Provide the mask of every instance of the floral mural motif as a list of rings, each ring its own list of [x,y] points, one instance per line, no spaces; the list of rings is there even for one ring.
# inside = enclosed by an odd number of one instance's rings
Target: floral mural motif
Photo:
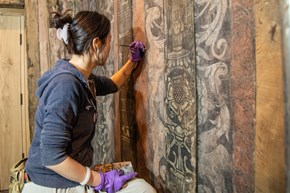
[[[196,155],[195,142],[196,129],[195,108],[195,78],[194,76],[195,70],[191,45],[186,45],[184,42],[188,39],[193,38],[193,12],[193,2],[184,0],[185,1],[166,1],[165,13],[168,33],[167,34],[168,41],[166,42],[167,46],[166,62],[164,83],[165,85],[164,102],[165,114],[158,117],[162,122],[165,129],[165,144],[166,148],[159,162],[159,174],[164,188],[171,192],[195,192],[196,181],[195,172]]]
[[[228,54],[228,38],[224,31],[228,30],[229,22],[226,17],[229,7],[227,0],[199,0],[195,2],[196,45],[197,77],[198,109],[198,126],[197,130],[198,142],[197,146],[198,150],[198,192],[205,193],[221,193],[232,192],[232,181],[231,164],[232,146],[230,145],[232,141],[230,126],[230,107],[227,101],[229,101],[229,72],[230,68]]]

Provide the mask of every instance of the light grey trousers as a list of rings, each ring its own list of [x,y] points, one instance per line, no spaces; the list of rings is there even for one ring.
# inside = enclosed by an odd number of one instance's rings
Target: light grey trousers
[[[95,191],[91,188],[87,186],[81,186],[81,185],[76,187],[64,189],[52,188],[41,186],[38,185],[32,182],[30,182],[25,184],[23,188],[22,193],[95,193]],[[121,189],[118,193],[156,193],[156,192],[153,187],[149,184],[143,179],[138,178],[134,178],[136,179],[130,180],[125,188]]]

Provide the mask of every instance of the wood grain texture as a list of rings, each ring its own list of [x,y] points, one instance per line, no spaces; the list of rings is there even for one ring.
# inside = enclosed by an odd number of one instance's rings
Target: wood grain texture
[[[256,99],[256,136],[255,167],[255,193],[281,193],[285,192],[285,146],[284,113],[283,80],[283,71],[281,55],[281,40],[280,11],[276,0],[263,0],[259,1],[255,0],[255,7],[256,43],[256,68],[257,72],[256,85],[257,90]]]
[[[21,87],[21,68],[20,64],[24,61],[21,61],[21,52],[23,51],[20,47],[21,20],[21,16],[0,16],[0,39],[2,44],[0,48],[0,91],[1,89],[0,98],[0,171],[1,175],[0,186],[0,190],[7,189],[9,185],[10,169],[14,163],[21,159],[23,150],[22,124],[20,99]]]
[[[116,118],[115,127],[115,137],[114,135],[115,143],[115,161],[121,161],[121,134],[120,115],[120,97],[119,92],[117,92],[114,97],[115,101],[115,114]],[[113,47],[112,48],[114,53],[113,57],[114,61],[114,71],[117,72],[119,68],[118,63],[119,65],[119,59],[118,61],[119,55],[119,46],[115,44],[118,44],[118,35],[119,37],[118,30],[118,17],[114,17],[113,29],[113,33],[112,35],[115,43]],[[118,15],[118,0],[114,0],[113,3],[113,9],[114,15]]]
[[[283,94],[285,105],[285,111],[284,115],[285,121],[285,155],[286,160],[285,169],[286,173],[285,180],[285,192],[290,192],[290,43],[289,45],[290,34],[288,33],[290,25],[290,19],[289,14],[290,16],[289,8],[290,2],[286,0],[281,0],[283,1],[279,1],[279,12],[281,16],[281,35],[283,63],[283,70],[284,96]]]
[[[39,25],[38,20],[38,5],[37,0],[25,0],[25,26],[27,37],[26,35],[27,45],[27,61],[28,91],[29,95],[28,99],[29,105],[29,112],[30,134],[30,139],[34,138],[33,137],[34,131],[34,117],[37,106],[38,101],[36,95],[35,97],[35,93],[37,86],[37,80],[40,76],[40,61],[39,54],[40,56],[39,49],[39,34],[38,29]]]
[[[137,169],[137,149],[136,145],[137,141],[137,134],[135,112],[135,102],[133,86],[133,77],[131,76],[127,82],[123,85],[119,92],[119,105],[121,137],[121,161],[131,161],[134,168]],[[117,45],[130,45],[132,41],[133,34],[132,23],[132,2],[127,0],[118,1],[117,7],[118,27],[118,35]],[[128,61],[129,51],[128,47],[118,46],[118,54],[119,58],[118,61],[120,67]]]
[[[232,57],[231,61],[232,65],[231,73],[232,97],[233,118],[232,122],[233,132],[233,176],[234,192],[253,192],[255,184],[254,181],[254,156],[255,144],[254,140],[255,130],[255,65],[255,49],[254,22],[253,1],[249,0],[241,1],[237,0],[233,0],[231,9],[232,29]]]
[[[24,0],[0,0],[0,4],[22,4],[23,5],[24,4]]]
[[[24,1],[26,0],[0,0],[0,7],[7,8],[24,8]]]

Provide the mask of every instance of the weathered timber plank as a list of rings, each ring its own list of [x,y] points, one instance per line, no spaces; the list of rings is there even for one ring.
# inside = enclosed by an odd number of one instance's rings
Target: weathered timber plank
[[[255,184],[254,181],[254,172],[255,128],[255,74],[255,63],[254,24],[253,1],[243,1],[233,0],[231,9],[232,29],[232,57],[231,61],[232,65],[231,75],[232,73],[231,81],[232,89],[233,127],[233,183],[235,192],[253,192]]]
[[[255,193],[276,193],[285,192],[285,128],[283,85],[283,72],[281,50],[281,37],[280,12],[277,1],[273,0],[258,1],[256,0],[254,5],[255,13],[255,20],[256,32],[255,36],[256,48],[256,86],[256,112],[255,163]]]
[[[37,96],[36,98],[35,93],[37,86],[37,79],[39,78],[40,74],[40,70],[39,43],[39,37],[38,26],[39,28],[38,19],[38,1],[36,0],[26,0],[25,3],[25,25],[27,41],[27,73],[28,77],[29,109],[29,114],[30,132],[30,136],[31,140],[33,138],[34,130],[34,117],[37,106]]]
[[[114,95],[108,95],[103,97],[97,97],[98,104],[97,107],[99,109],[98,114],[98,120],[96,126],[96,133],[93,141],[94,153],[94,163],[109,163],[114,162],[116,158],[115,155],[115,135],[116,113],[114,99],[115,99]],[[115,33],[114,32],[114,20],[115,16],[114,9],[114,0],[103,1],[99,1],[88,1],[89,5],[91,11],[97,11],[102,14],[108,17],[111,22],[111,34]],[[115,40],[113,36],[112,36],[110,53],[105,66],[95,69],[94,73],[108,77],[112,76],[115,71],[114,66],[114,50],[113,48],[115,44]]]
[[[284,113],[285,122],[284,120],[285,126],[285,149],[286,147],[285,154],[286,158],[285,175],[286,179],[285,180],[285,192],[290,192],[290,57],[289,59],[290,53],[290,48],[289,39],[290,39],[288,31],[289,31],[290,23],[289,17],[290,13],[288,7],[289,9],[290,2],[286,0],[284,0],[279,2],[280,7],[279,5],[281,15],[282,35],[281,39],[282,45],[283,51],[282,49],[283,61],[283,70],[284,88],[285,114]]]

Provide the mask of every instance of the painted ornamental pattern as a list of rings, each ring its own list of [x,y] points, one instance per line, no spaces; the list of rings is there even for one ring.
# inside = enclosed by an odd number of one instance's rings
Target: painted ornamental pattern
[[[232,174],[231,170],[232,156],[232,144],[230,116],[230,79],[229,48],[229,34],[230,30],[229,11],[229,5],[227,0],[205,0],[203,1],[195,1],[195,15],[196,35],[195,39],[196,43],[196,53],[197,71],[196,75],[197,83],[197,94],[198,101],[197,105],[198,109],[197,137],[198,141],[197,146],[198,152],[197,156],[198,162],[197,164],[198,168],[198,182],[197,184],[198,192],[205,193],[222,193],[233,192],[232,187]]]

